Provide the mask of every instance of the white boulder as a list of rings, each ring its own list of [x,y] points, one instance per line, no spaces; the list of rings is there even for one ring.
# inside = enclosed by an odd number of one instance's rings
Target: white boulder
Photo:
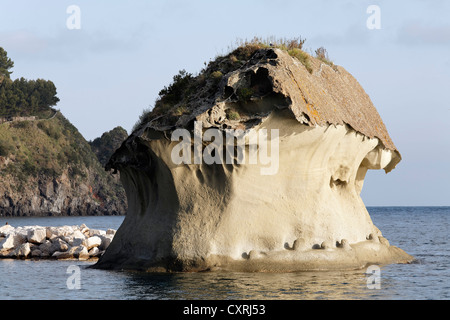
[[[89,237],[92,237],[96,235],[98,236],[102,235],[106,235],[106,231],[102,230],[94,229],[90,229],[89,232]]]
[[[86,246],[88,250],[92,249],[92,248],[100,246],[102,243],[102,239],[98,236],[91,236],[93,237],[89,237],[86,241]]]
[[[73,227],[69,226],[61,226],[59,227],[54,227],[52,230],[54,235],[59,236],[66,236],[71,235],[75,232],[74,231]]]
[[[98,247],[93,247],[93,248],[89,250],[89,256],[92,257],[99,257],[97,256],[101,255],[102,252],[100,251]]]
[[[13,232],[15,228],[10,225],[5,225],[1,227],[0,228],[0,237],[5,237],[9,234]]]
[[[28,230],[27,234],[27,238],[28,242],[39,244],[43,243],[46,239],[47,234],[46,229],[41,227],[36,227],[38,228],[33,228]]]
[[[88,250],[85,245],[81,245],[77,247],[73,247],[68,251],[72,253],[74,258],[76,258],[80,260],[86,260],[90,258]]]
[[[4,249],[8,250],[16,248],[22,244],[26,242],[25,239],[22,234],[13,232],[7,235],[4,240],[0,243],[0,249]]]
[[[86,237],[80,230],[76,230],[72,235],[73,239],[72,240],[72,246],[79,246],[83,244],[85,244],[86,238]]]
[[[84,224],[82,224],[79,228],[79,229],[84,235],[88,237],[89,235],[89,233],[90,229]]]
[[[72,259],[74,258],[73,254],[67,251],[63,252],[59,251],[57,251],[52,254],[53,259],[54,258],[59,259]]]
[[[52,237],[53,233],[52,231],[54,227],[48,227],[44,228],[46,229],[46,238],[49,239]]]
[[[30,245],[27,241],[26,243],[22,243],[13,253],[12,255],[17,257],[20,258],[26,258],[30,253],[31,252]]]

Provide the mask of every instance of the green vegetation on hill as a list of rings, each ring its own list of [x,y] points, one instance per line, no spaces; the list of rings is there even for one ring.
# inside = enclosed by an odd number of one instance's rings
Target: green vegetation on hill
[[[93,151],[96,155],[100,163],[105,166],[111,156],[115,151],[115,150],[119,148],[122,143],[128,136],[127,130],[119,126],[108,132],[103,133],[102,136],[91,141],[89,143]]]
[[[36,187],[36,183],[45,185],[50,181],[61,181],[62,177],[66,176],[71,186],[69,197],[81,196],[77,193],[87,187],[91,189],[90,193],[94,199],[103,205],[103,203],[122,208],[125,197],[120,181],[104,170],[89,144],[79,132],[62,114],[58,113],[54,118],[31,121],[13,121],[0,124],[0,184],[12,192],[18,194],[29,194]],[[80,215],[86,209],[80,209]],[[34,194],[39,197],[39,193]],[[124,214],[124,209],[120,212]]]
[[[105,171],[89,144],[75,127],[59,112],[52,108],[59,100],[56,96],[56,88],[51,81],[42,80],[10,79],[10,69],[14,64],[0,47],[0,213],[7,215],[44,215],[49,213],[56,214],[124,214],[126,209],[126,201],[123,189],[117,176],[113,176]],[[115,145],[120,138],[115,136],[121,130],[116,128],[95,146],[104,154]]]
[[[95,155],[91,151],[90,146],[74,126],[60,113],[56,114],[52,108],[59,100],[56,96],[56,87],[52,82],[40,79],[36,80],[17,79],[13,81],[9,78],[10,70],[14,63],[8,58],[4,49],[0,47],[0,116],[37,116],[37,121],[10,121],[0,124],[0,156],[12,159],[10,163],[0,171],[0,175],[10,174],[21,177],[43,175],[53,177],[60,176],[67,168],[71,177],[86,177],[86,168],[91,167],[96,161]]]
[[[73,125],[62,115],[59,112],[53,119],[47,120],[27,121],[7,122],[0,125],[0,156],[13,160],[4,168],[0,171],[0,175],[10,174],[21,177],[42,175],[52,177],[59,177],[67,168],[69,175],[73,178],[85,178],[87,174],[86,170],[94,165],[97,161],[87,142]]]

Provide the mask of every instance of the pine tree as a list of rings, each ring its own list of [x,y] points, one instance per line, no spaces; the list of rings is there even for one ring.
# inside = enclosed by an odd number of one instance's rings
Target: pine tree
[[[14,66],[14,62],[9,58],[8,59],[7,53],[1,46],[0,49],[0,79],[3,75],[3,77],[10,78],[10,73],[11,75],[12,71],[8,71]]]

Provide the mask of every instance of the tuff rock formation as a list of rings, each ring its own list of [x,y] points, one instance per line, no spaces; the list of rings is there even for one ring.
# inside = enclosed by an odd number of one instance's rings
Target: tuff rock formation
[[[175,107],[183,107],[181,115],[166,114],[150,117],[135,130],[109,160],[107,170],[119,171],[127,196],[128,214],[108,249],[94,267],[100,268],[133,269],[159,271],[188,271],[205,270],[282,271],[360,268],[372,263],[406,263],[412,261],[412,257],[399,248],[391,246],[371,220],[360,195],[367,169],[384,169],[387,173],[393,169],[401,158],[371,100],[354,78],[341,67],[328,65],[310,56],[312,72],[284,50],[267,48],[257,50],[234,70],[224,73],[220,67],[230,55],[214,63],[200,75],[208,79]],[[227,129],[240,129],[245,133],[243,155],[233,152],[236,148],[219,147],[214,151],[233,154],[234,163],[195,163],[196,138],[213,128],[224,137]],[[267,137],[267,153],[272,152],[270,162],[249,163],[253,151],[263,152],[263,141],[250,138],[262,132],[268,132],[258,138]],[[186,128],[193,138],[187,149],[180,148],[180,138],[174,139],[173,133],[179,128]],[[204,136],[199,148],[204,152],[211,145]],[[182,150],[188,154],[181,163],[173,158]],[[221,80],[207,78],[219,67]],[[266,173],[262,169],[271,167],[275,169]],[[222,136],[213,134],[209,141]]]

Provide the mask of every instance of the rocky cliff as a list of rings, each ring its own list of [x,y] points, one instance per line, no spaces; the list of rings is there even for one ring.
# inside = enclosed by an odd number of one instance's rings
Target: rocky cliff
[[[42,119],[10,121],[0,124],[0,215],[7,216],[72,215],[114,215],[126,213],[126,201],[123,189],[119,181],[110,174],[105,172],[88,143],[77,130],[61,113],[58,112],[48,119]]]
[[[355,79],[341,67],[328,64],[307,55],[307,63],[284,49],[253,47],[239,48],[225,57],[219,57],[196,77],[181,72],[170,87],[164,89],[154,111],[142,117],[142,122],[110,159],[106,168],[118,172],[126,191],[129,206],[127,216],[108,249],[95,266],[99,268],[122,268],[152,270],[180,270],[185,271],[219,269],[254,271],[280,271],[360,268],[370,263],[410,262],[413,258],[397,247],[392,246],[373,223],[360,196],[367,169],[383,169],[388,172],[395,168],[401,157],[370,99]]]

